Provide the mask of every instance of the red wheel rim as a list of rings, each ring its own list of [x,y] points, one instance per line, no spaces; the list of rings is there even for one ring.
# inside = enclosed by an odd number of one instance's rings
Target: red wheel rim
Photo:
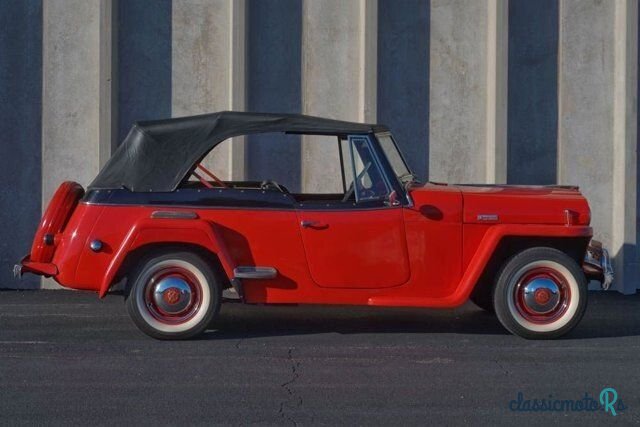
[[[564,276],[554,269],[546,267],[538,267],[527,271],[522,275],[515,286],[513,295],[515,307],[522,318],[530,322],[538,324],[549,324],[554,322],[563,316],[569,306],[571,299],[571,291],[568,283]]]
[[[144,300],[147,310],[154,319],[166,324],[181,324],[193,318],[200,308],[202,301],[202,286],[196,276],[184,268],[175,266],[160,269],[151,276],[147,282],[144,293]]]

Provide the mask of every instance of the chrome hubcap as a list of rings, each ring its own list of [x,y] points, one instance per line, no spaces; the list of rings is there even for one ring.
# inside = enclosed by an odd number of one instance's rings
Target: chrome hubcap
[[[192,292],[188,283],[181,277],[172,275],[163,278],[155,284],[152,294],[154,302],[157,308],[166,313],[172,315],[178,314],[185,310],[190,305],[192,298]]]
[[[170,324],[181,324],[191,319],[198,311],[202,302],[202,292],[200,282],[194,274],[187,269],[171,265],[160,269],[150,276],[145,289],[144,294],[146,309],[157,321]]]
[[[531,312],[539,314],[545,314],[550,312],[557,307],[560,301],[560,290],[557,284],[552,279],[545,277],[541,277],[533,280],[525,285],[523,290],[524,296],[523,301],[526,306]]]
[[[554,269],[545,267],[537,267],[525,272],[517,281],[514,288],[513,301],[515,308],[521,317],[527,321],[538,324],[551,324],[564,315],[571,300],[571,292],[568,284],[564,276]]]

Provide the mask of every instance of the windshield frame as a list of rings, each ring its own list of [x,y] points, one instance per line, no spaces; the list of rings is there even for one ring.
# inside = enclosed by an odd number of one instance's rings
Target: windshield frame
[[[384,132],[376,132],[375,135],[379,145],[381,149],[388,161],[391,167],[396,178],[404,185],[409,182],[417,181],[417,178],[415,174],[411,169],[408,164],[402,152],[399,148],[397,143],[391,132],[386,131]],[[384,144],[382,143],[381,138],[387,137],[391,140],[394,149],[397,154],[402,162],[406,172],[400,173],[396,169],[390,159]],[[406,180],[406,177],[411,177],[411,180]]]

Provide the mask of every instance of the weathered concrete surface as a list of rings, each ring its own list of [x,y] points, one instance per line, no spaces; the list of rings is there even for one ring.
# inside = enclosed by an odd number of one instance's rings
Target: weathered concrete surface
[[[509,0],[509,51],[508,92],[508,170],[507,182],[511,184],[554,184],[556,180],[558,105],[557,89],[558,19],[558,2],[554,0],[541,0],[532,2],[527,0]]]
[[[379,0],[378,45],[377,121],[387,125],[392,129],[395,138],[411,168],[422,181],[428,177],[429,149],[429,46],[430,1],[414,0],[398,2],[393,0]]]
[[[110,117],[101,116],[101,109],[110,108],[110,100],[100,96],[105,94],[103,86],[110,86],[110,80],[100,72],[109,58],[101,58],[101,44],[110,43],[111,25],[101,25],[101,19],[105,18],[106,2],[97,0],[71,0],[63,2],[43,2],[44,23],[43,32],[43,95],[42,127],[43,137],[42,145],[43,161],[43,203],[47,202],[62,181],[75,180],[85,186],[94,178],[100,166],[109,156],[108,150],[101,152],[101,145],[109,145],[111,141],[101,140],[101,127],[111,127]]]
[[[504,182],[506,178],[506,111],[507,79],[507,2],[502,0],[491,0],[486,2],[432,0],[431,5],[430,91],[429,178],[436,181],[461,182]]]
[[[301,112],[301,57],[302,5],[299,0],[282,0],[270,1],[252,0],[248,2],[247,85],[247,107],[248,111],[297,113]],[[264,134],[247,137],[247,159],[248,163],[247,178],[253,180],[272,179],[285,186],[291,191],[299,191],[301,178],[301,150],[300,137],[295,135],[274,135]]]
[[[637,185],[636,172],[637,156],[635,152],[637,125],[637,3],[624,0],[612,2],[563,0],[560,5],[559,106],[559,135],[558,182],[578,184],[590,201],[595,238],[602,240],[615,257],[616,289],[629,293],[634,292],[638,285],[638,265],[635,258],[636,242],[636,203]]]
[[[174,0],[172,4],[172,113],[174,117],[226,110],[243,110],[245,105],[245,79],[244,75],[245,59],[244,31],[245,25],[245,0]],[[215,174],[225,179],[239,178],[245,174],[244,144],[241,138],[224,142],[214,149],[204,162]]]
[[[43,84],[42,107],[42,201],[45,206],[60,183],[67,180],[74,180],[86,187],[98,172],[100,167],[110,156],[114,140],[113,127],[116,122],[113,114],[111,77],[112,55],[112,21],[113,4],[111,0],[71,0],[62,2],[43,2]],[[43,285],[57,286],[51,281],[43,281]]]
[[[127,0],[118,2],[118,140],[119,144],[125,137],[134,121],[171,117],[171,15],[171,0]]]
[[[307,114],[353,121],[375,121],[376,115],[375,85],[376,79],[376,25],[377,1],[305,0],[303,4],[302,69],[302,88],[303,112]],[[319,142],[317,137],[303,137],[303,171],[302,187],[305,192],[342,192],[338,145]]]
[[[4,287],[34,288],[40,284],[36,276],[24,277],[22,281],[13,278],[11,267],[30,250],[34,232],[41,215],[41,107],[42,85],[42,8],[40,0],[11,0],[0,2],[0,88],[0,182],[0,221],[2,228],[0,235],[0,277]]]

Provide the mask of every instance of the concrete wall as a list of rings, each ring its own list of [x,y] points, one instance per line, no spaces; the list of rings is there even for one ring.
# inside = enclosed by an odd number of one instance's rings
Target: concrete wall
[[[558,69],[557,65],[558,45],[558,2],[554,0],[510,0],[509,5],[508,103],[508,145],[507,182],[511,184],[552,184],[556,182],[557,133],[558,121]]]
[[[338,119],[368,122],[376,120],[376,45],[371,45],[371,40],[375,41],[377,32],[377,2],[373,0],[356,0],[346,2],[342,0],[303,0],[302,48],[302,111],[306,114]],[[318,141],[324,137],[305,136],[303,140],[302,171],[302,187],[304,191],[332,193],[342,191],[341,176],[338,149]]]
[[[615,257],[614,265],[618,280],[615,288],[631,294],[638,288],[639,272],[636,250],[637,222],[636,206],[637,188],[637,60],[638,38],[637,1],[618,0],[609,2],[573,0],[563,0],[560,5],[559,104],[558,149],[558,182],[579,184],[591,203],[593,225],[596,237],[603,241]]]
[[[399,2],[392,0],[379,0],[378,38],[377,121],[385,124],[394,130],[394,135],[410,166],[422,181],[428,178],[429,153],[429,58],[430,2],[423,0],[411,0]]]
[[[248,4],[247,83],[248,94],[247,107],[249,111],[296,113],[301,111],[302,97],[301,92],[302,14],[302,3],[298,0],[277,0],[266,2],[259,0],[251,0]],[[266,176],[285,186],[291,191],[301,191],[301,146],[297,135],[257,135],[248,137],[248,179],[262,179]]]
[[[4,227],[0,248],[0,257],[7,270],[27,250],[42,207],[62,179],[75,179],[86,185],[136,120],[201,113],[225,109],[300,112],[358,121],[381,122],[391,126],[410,164],[421,178],[453,182],[505,182],[523,184],[567,183],[580,185],[591,202],[596,237],[613,249],[618,275],[616,289],[629,293],[639,287],[637,238],[639,233],[637,96],[638,62],[637,46],[639,13],[636,0],[476,0],[408,0],[400,2],[389,0],[100,0],[21,1],[0,1],[0,94],[2,179],[15,184],[0,191]],[[337,158],[337,151],[297,138],[267,135],[222,145],[207,163],[224,178],[273,178],[295,190],[337,190],[339,171],[319,166],[318,159]],[[4,273],[0,286],[35,286],[33,277],[17,283]]]
[[[245,0],[173,0],[172,13],[172,116],[191,115],[223,110],[245,110],[245,21]],[[219,145],[214,156],[209,156],[204,163],[221,177],[228,179],[242,178],[245,172],[244,144],[228,141]]]
[[[431,5],[431,19],[429,145],[429,176],[432,180],[450,182],[479,182],[502,183],[506,182],[506,121],[508,18],[507,1],[495,0],[469,2],[462,0],[432,0]]]
[[[40,218],[41,196],[41,121],[42,79],[42,8],[39,0],[12,0],[0,2],[0,88],[0,181],[0,225],[0,286],[14,287],[21,286],[26,288],[37,287],[39,280],[35,277],[25,277],[21,283],[13,278],[10,268],[30,250],[32,237]]]
[[[171,84],[172,74],[172,0],[127,0],[118,2],[118,40],[117,47],[118,69],[118,143],[124,139],[134,121],[171,117],[172,88]]]

